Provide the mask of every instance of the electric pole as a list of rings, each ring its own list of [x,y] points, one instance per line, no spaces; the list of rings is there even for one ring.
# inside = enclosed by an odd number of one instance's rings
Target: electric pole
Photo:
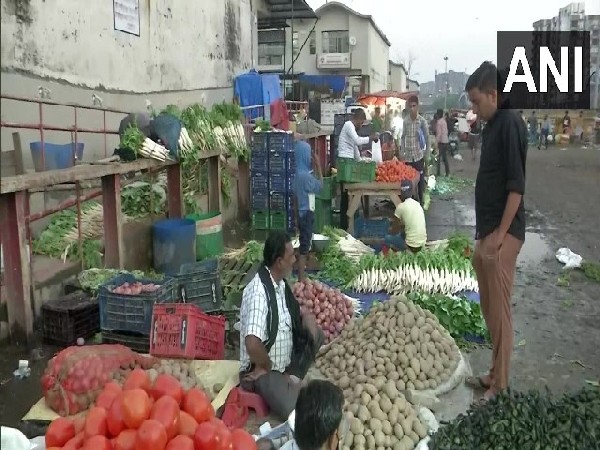
[[[445,65],[445,83],[444,102],[444,111],[448,110],[447,109],[447,97],[449,84],[448,73],[448,57],[446,56],[444,57]]]

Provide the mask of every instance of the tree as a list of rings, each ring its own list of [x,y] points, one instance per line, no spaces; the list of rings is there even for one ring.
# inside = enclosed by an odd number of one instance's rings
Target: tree
[[[407,78],[411,78],[411,75],[417,76],[419,73],[413,73],[413,64],[417,58],[415,54],[409,49],[408,54],[404,55],[398,48],[393,51],[394,56],[392,57],[392,61],[398,64],[402,64],[406,70],[407,74]]]

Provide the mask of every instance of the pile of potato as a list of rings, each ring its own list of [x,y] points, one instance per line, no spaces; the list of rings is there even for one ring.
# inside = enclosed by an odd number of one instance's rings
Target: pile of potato
[[[460,359],[460,353],[454,341],[434,315],[401,297],[395,297],[388,301],[373,306],[366,317],[351,321],[344,329],[339,337],[319,355],[316,364],[322,373],[343,389],[350,421],[350,429],[343,446],[348,450],[378,449],[411,450],[428,433],[412,406],[405,398],[403,392],[408,389],[434,389],[449,378],[455,370]]]

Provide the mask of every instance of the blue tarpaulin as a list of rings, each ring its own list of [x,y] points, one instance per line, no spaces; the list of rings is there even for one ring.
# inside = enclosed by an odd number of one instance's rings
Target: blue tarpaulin
[[[254,69],[246,73],[236,77],[234,81],[234,94],[238,99],[241,107],[255,106],[268,104],[269,105],[281,99],[282,95],[279,76],[275,74],[259,74]],[[246,111],[246,116],[252,120],[262,115],[258,108],[254,108]]]
[[[340,94],[344,92],[346,85],[346,77],[341,75],[308,75],[304,74],[299,76],[300,82],[311,86],[325,86],[332,90],[336,93]]]

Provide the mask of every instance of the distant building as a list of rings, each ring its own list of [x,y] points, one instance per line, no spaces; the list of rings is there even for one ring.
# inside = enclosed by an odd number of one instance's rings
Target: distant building
[[[399,92],[405,92],[409,91],[408,74],[406,69],[402,63],[397,63],[390,60],[389,63],[388,89]]]
[[[408,91],[411,92],[419,92],[420,90],[420,84],[418,81],[408,78],[407,79],[408,87]]]
[[[446,73],[436,73],[435,78],[435,94],[440,95],[444,95],[447,85],[448,94],[459,94],[463,92],[469,76],[466,72],[456,72],[451,70]]]
[[[429,82],[421,83],[420,87],[420,91],[421,95],[426,96],[432,96],[436,94],[436,86],[435,81],[427,81]]]

